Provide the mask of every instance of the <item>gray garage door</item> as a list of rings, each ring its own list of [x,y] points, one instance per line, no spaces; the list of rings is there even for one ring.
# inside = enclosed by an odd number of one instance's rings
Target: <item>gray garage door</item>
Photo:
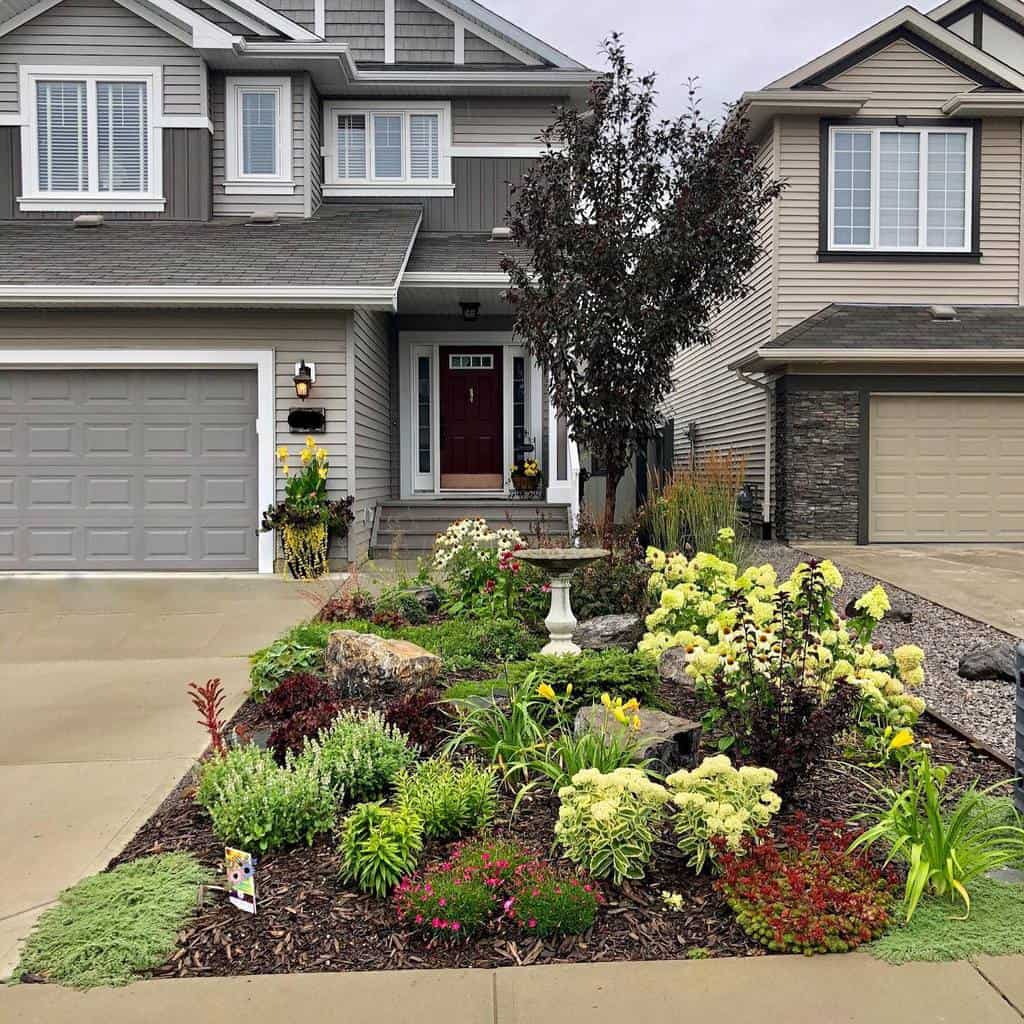
[[[257,568],[257,388],[255,371],[150,369],[124,370],[0,370],[0,570],[235,570]]]

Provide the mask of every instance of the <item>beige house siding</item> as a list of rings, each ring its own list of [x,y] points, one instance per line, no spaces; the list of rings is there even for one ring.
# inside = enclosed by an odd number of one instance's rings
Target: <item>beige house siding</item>
[[[926,302],[1016,304],[1020,296],[1022,143],[1020,120],[986,119],[982,124],[980,245],[983,255],[981,263],[818,262],[820,127],[818,118],[782,118],[779,175],[787,184],[779,205],[778,264],[778,314],[773,334],[781,333],[832,302],[920,303]]]
[[[897,40],[889,46],[827,81],[828,89],[872,95],[862,110],[862,116],[944,116],[940,107],[953,95],[975,89],[978,84],[904,40]]]
[[[712,322],[714,340],[710,346],[684,351],[677,359],[673,371],[674,391],[666,409],[666,417],[675,420],[674,457],[677,465],[687,465],[692,453],[686,430],[691,421],[697,424],[697,438],[694,450],[698,456],[712,450],[733,451],[746,457],[747,479],[762,492],[765,454],[765,391],[742,380],[727,368],[771,338],[777,203],[762,214],[759,237],[764,252],[749,276],[750,292],[746,297],[729,303]],[[758,163],[774,175],[777,158],[777,137],[771,131],[762,145]]]
[[[276,445],[288,445],[294,457],[305,438],[290,433],[287,423],[288,410],[297,404],[293,381],[295,363],[302,359],[316,363],[317,379],[310,402],[327,410],[327,432],[316,439],[329,451],[331,470],[328,490],[338,498],[347,493],[348,468],[345,348],[347,312],[325,312],[214,310],[6,310],[0,320],[0,348],[271,349],[275,351]],[[283,478],[278,471],[277,493],[283,497]]]
[[[392,455],[394,411],[392,407],[393,394],[391,376],[390,327],[388,316],[384,313],[358,309],[353,312],[349,327],[351,353],[348,366],[352,387],[353,402],[354,468],[355,519],[348,556],[355,561],[364,560],[368,551],[374,510],[378,502],[392,497],[393,478]]]

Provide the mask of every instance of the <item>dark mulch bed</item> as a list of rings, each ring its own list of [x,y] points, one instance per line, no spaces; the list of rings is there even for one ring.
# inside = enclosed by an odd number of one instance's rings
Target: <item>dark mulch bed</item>
[[[543,942],[509,932],[486,933],[470,941],[433,938],[399,927],[389,904],[347,889],[338,879],[339,862],[332,839],[321,839],[314,846],[265,856],[257,867],[258,913],[254,918],[236,910],[218,896],[200,912],[182,936],[173,957],[153,974],[160,977],[414,968],[492,967],[563,962],[678,959],[688,955],[759,956],[766,952],[743,934],[707,876],[695,876],[684,864],[667,835],[644,882],[603,888],[608,899],[594,928],[587,935]],[[223,845],[213,836],[206,813],[192,802],[192,776],[185,778],[110,866],[152,853],[186,849],[211,866],[222,863]],[[780,824],[800,810],[813,819],[851,817],[862,807],[868,793],[838,764],[826,763],[816,769],[776,821]],[[976,778],[985,786],[1007,778],[1007,769],[940,724],[924,719],[916,733],[933,744],[936,761],[958,765],[951,784],[960,789]],[[522,803],[513,823],[508,825],[511,800],[507,798],[498,831],[545,853],[550,849],[558,799],[539,795]],[[247,702],[232,723],[260,727],[260,709]],[[667,912],[660,898],[663,889],[684,894],[683,912]],[[681,713],[694,712],[681,693],[665,693],[667,703]],[[430,859],[443,850],[428,849]]]

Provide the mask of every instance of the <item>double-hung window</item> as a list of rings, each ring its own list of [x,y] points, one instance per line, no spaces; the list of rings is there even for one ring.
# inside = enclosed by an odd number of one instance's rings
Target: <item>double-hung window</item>
[[[973,164],[973,131],[972,127],[831,126],[829,132],[828,179],[828,251],[839,252],[929,253],[964,253],[972,250]]]
[[[225,150],[226,160],[225,192],[229,194],[290,193],[295,191],[291,160],[292,144],[291,83],[288,78],[229,78],[226,82]]]
[[[20,209],[53,210],[162,210],[161,137],[156,104],[159,96],[160,78],[159,70],[121,68],[102,71],[62,67],[21,69],[23,195],[19,196]]]
[[[377,194],[453,195],[449,148],[450,110],[448,104],[409,103],[397,105],[345,103],[325,104],[325,195]]]

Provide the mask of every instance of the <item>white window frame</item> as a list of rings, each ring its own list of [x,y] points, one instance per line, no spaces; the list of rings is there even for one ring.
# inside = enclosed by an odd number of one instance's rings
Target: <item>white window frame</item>
[[[828,221],[828,252],[877,253],[912,256],[924,253],[941,253],[960,254],[972,252],[974,200],[974,129],[969,126],[939,126],[867,125],[846,124],[829,126],[827,217]],[[918,231],[919,245],[915,247],[880,246],[880,137],[882,133],[912,133],[920,137],[918,187]],[[964,245],[956,247],[927,246],[928,135],[960,134],[965,136],[965,176]],[[835,240],[835,138],[837,133],[867,134],[871,136],[870,241],[868,245],[838,244]]]
[[[291,78],[285,77],[227,77],[225,85],[225,177],[224,190],[226,194],[293,194],[295,189],[292,161],[292,105]],[[276,93],[277,123],[277,172],[273,174],[243,174],[242,95],[247,91]]]
[[[379,197],[416,196],[450,197],[454,195],[451,166],[451,106],[449,102],[399,102],[384,101],[364,102],[328,102],[324,104],[323,137],[323,151],[325,167],[323,194],[327,196],[375,196]],[[403,176],[398,178],[374,179],[373,127],[372,117],[381,114],[402,116],[403,160]],[[367,177],[360,179],[339,178],[336,123],[338,115],[363,114],[366,118]],[[439,140],[438,179],[412,179],[411,171],[410,114],[433,114],[438,116]]]
[[[102,212],[112,211],[159,212],[164,210],[162,155],[162,69],[157,67],[51,65],[47,66],[22,66],[19,74],[22,174],[23,194],[17,198],[20,210],[70,212],[85,210]],[[96,84],[109,81],[145,81],[147,88],[148,158],[148,189],[143,192],[99,192]],[[37,84],[41,81],[86,82],[88,157],[88,179],[96,188],[78,192],[45,192],[40,190],[38,176],[37,117]]]

